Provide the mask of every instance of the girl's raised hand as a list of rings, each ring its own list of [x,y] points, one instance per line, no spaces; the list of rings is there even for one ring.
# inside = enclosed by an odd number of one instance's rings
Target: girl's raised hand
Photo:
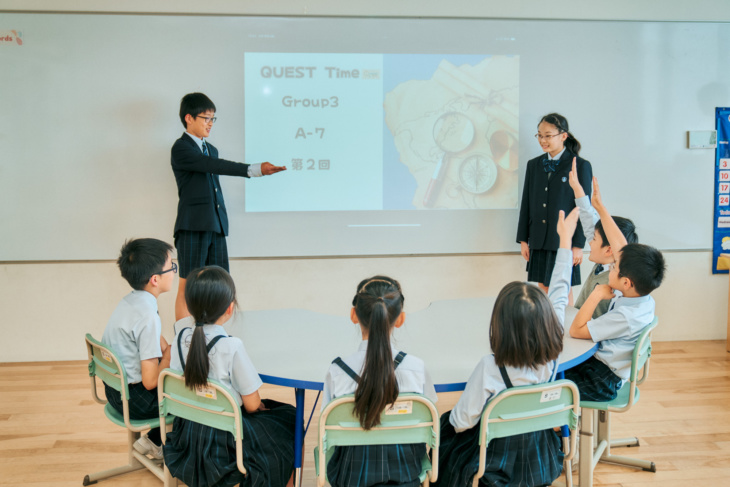
[[[579,210],[576,206],[566,217],[563,210],[560,210],[557,226],[557,232],[560,238],[560,247],[563,248],[571,249],[572,238],[577,226],[579,215]]]
[[[572,169],[569,174],[569,183],[574,192],[575,198],[577,199],[585,196],[585,192],[579,181],[577,173],[576,164],[576,159],[574,156],[572,163]]]
[[[593,180],[593,191],[591,201],[593,207],[598,211],[599,211],[603,208],[603,204],[602,200],[599,186],[597,178],[594,175]]]

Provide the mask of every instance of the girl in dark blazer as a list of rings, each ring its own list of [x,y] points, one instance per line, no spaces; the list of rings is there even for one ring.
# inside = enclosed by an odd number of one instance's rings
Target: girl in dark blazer
[[[528,281],[537,282],[544,291],[548,290],[559,242],[559,238],[556,230],[559,211],[563,210],[567,215],[575,206],[574,195],[567,180],[575,158],[579,181],[587,194],[591,194],[592,168],[588,161],[578,156],[581,146],[577,139],[570,133],[567,119],[560,114],[552,113],[543,117],[538,125],[538,132],[535,136],[545,154],[528,161],[523,190],[516,241],[521,244],[521,252],[527,263]],[[572,243],[573,258],[572,285],[579,285],[581,281],[579,265],[582,260],[585,237],[579,222]],[[570,292],[570,304],[574,300]]]

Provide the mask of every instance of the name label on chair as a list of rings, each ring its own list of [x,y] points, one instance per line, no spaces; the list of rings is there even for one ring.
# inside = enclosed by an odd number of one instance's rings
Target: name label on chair
[[[385,415],[392,415],[411,414],[413,406],[413,401],[402,401],[393,403],[390,407],[385,410]]]
[[[561,388],[547,390],[542,392],[540,400],[541,403],[554,401],[560,399],[561,393]]]
[[[112,362],[112,357],[110,353],[105,350],[101,350],[101,354],[103,358],[104,359],[109,362]]]
[[[202,397],[215,400],[216,399],[217,399],[216,391],[214,388],[210,387],[203,386],[199,386],[197,387],[196,388],[196,395]]]

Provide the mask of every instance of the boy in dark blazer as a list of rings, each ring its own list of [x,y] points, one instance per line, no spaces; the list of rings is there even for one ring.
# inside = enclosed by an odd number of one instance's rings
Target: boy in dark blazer
[[[209,135],[215,120],[216,107],[204,93],[191,93],[184,96],[181,101],[179,114],[186,131],[174,144],[171,151],[171,162],[178,188],[179,203],[174,230],[174,236],[180,272],[179,286],[176,301],[176,321],[189,315],[184,298],[186,277],[191,270],[208,265],[218,265],[229,271],[228,257],[225,237],[228,233],[228,218],[218,175],[253,177],[269,175],[285,170],[284,166],[275,166],[267,162],[252,165],[234,162],[218,158],[218,150],[205,140]]]

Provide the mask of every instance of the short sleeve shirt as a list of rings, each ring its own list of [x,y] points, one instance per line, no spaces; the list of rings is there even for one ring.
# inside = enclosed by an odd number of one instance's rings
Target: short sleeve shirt
[[[256,392],[263,384],[240,339],[236,337],[229,337],[222,326],[213,324],[203,325],[203,330],[207,344],[214,338],[221,335],[227,337],[218,340],[208,354],[210,367],[208,377],[218,381],[236,393],[235,398],[239,406],[243,404],[241,397]],[[186,362],[195,325],[191,316],[178,321],[175,325],[176,336],[172,344],[171,357],[171,368],[182,371],[184,368],[180,359],[180,351]],[[180,342],[181,349],[177,349]]]
[[[396,378],[400,393],[410,392],[422,394],[435,403],[438,399],[435,390],[432,379],[426,370],[424,361],[408,353],[395,371]],[[358,384],[341,368],[335,364],[331,364],[324,380],[322,410],[332,399],[348,394],[354,394]],[[363,340],[360,344],[357,352],[343,359],[346,364],[361,376],[367,349],[367,340]],[[391,346],[393,358],[400,352]]]
[[[640,334],[654,319],[655,303],[651,296],[634,297],[630,298],[623,297],[619,291],[614,291],[618,296],[611,300],[608,312],[597,318],[588,321],[587,326],[593,341],[600,344],[594,356],[604,363],[619,377],[624,380],[629,380],[632,356],[634,348]]]
[[[160,346],[161,326],[156,297],[146,291],[139,291],[135,290],[123,298],[117,306],[109,319],[102,338],[102,343],[111,347],[115,352],[124,366],[129,384],[142,382],[141,367],[141,361],[163,357]]]
[[[500,392],[506,389],[506,385],[494,360],[494,355],[490,354],[483,357],[477,365],[468,380],[465,389],[450,416],[450,421],[457,433],[475,426],[479,421],[482,413],[488,401]],[[509,366],[505,367],[513,386],[518,386],[545,383],[553,380],[557,371],[557,361],[552,361],[547,364],[534,369],[529,367],[515,368]]]

